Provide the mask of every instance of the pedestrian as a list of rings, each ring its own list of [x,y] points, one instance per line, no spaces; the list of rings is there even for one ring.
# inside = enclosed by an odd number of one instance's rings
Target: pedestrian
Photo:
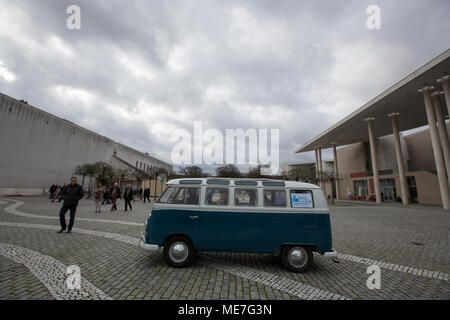
[[[150,187],[149,189],[148,187],[144,189],[144,202],[145,204],[145,199],[147,199],[149,204],[151,202],[150,199]]]
[[[142,200],[143,190],[142,186],[139,190],[138,195],[139,193],[139,199]]]
[[[63,201],[64,201],[59,214],[60,220],[61,230],[57,233],[61,233],[66,230],[66,222],[65,215],[69,209],[70,211],[70,221],[67,230],[68,233],[71,233],[75,218],[76,209],[78,205],[78,201],[83,197],[84,193],[83,189],[77,182],[77,177],[71,177],[71,183],[63,188],[61,192],[61,197]]]
[[[59,203],[60,202],[63,200],[62,196],[64,188],[65,190],[66,184],[65,182],[64,185],[61,187],[57,197]]]
[[[120,198],[120,190],[117,183],[114,183],[110,190],[110,194],[112,203],[111,211],[116,211],[117,209],[116,201],[119,196]]]
[[[117,184],[117,197],[120,201],[122,198],[122,193],[119,186]]]
[[[61,186],[57,185],[55,187],[55,192],[54,190],[53,196],[51,202],[54,202],[57,198],[58,197],[61,190]]]
[[[130,210],[131,212],[132,208],[131,202],[133,199],[134,192],[130,184],[128,184],[124,192],[125,210],[126,212],[129,204]]]
[[[101,211],[101,207],[103,195],[105,191],[103,186],[101,185],[103,184],[99,184],[97,189],[94,190],[94,201],[96,206],[95,213],[100,213]]]
[[[145,188],[144,193],[144,204],[146,199],[147,199],[149,203],[151,202],[150,199],[150,190],[147,186],[147,188]]]
[[[53,199],[54,197],[54,196],[57,186],[54,184],[53,183],[49,189],[49,194],[50,192],[49,199]]]
[[[109,189],[111,188],[106,188],[106,189],[103,194],[103,200],[102,205],[106,203],[106,204],[110,204],[111,203],[109,199],[110,199],[110,194]]]

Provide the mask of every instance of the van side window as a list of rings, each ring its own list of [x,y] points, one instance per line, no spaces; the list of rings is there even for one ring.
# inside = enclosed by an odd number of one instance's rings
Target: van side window
[[[290,192],[291,202],[291,206],[294,208],[314,208],[313,196],[311,190],[291,190]]]
[[[267,207],[286,207],[286,194],[285,190],[275,189],[266,189],[263,191],[264,199],[264,206]]]
[[[248,189],[236,188],[235,191],[234,197],[235,205],[238,206],[256,206],[257,204],[257,189]]]
[[[189,187],[174,187],[172,192],[167,202],[169,204],[181,204],[194,205],[198,205],[199,195],[199,188]]]
[[[228,205],[229,203],[229,189],[227,188],[207,187],[209,188],[206,188],[205,200],[205,204],[210,205]]]

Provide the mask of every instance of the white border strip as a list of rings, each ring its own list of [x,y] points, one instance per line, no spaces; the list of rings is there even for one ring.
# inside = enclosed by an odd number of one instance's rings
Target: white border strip
[[[8,201],[15,201],[16,203],[9,206],[4,209],[5,212],[16,215],[29,218],[50,219],[55,219],[59,220],[59,216],[46,216],[28,213],[17,210],[17,208],[23,205],[25,202],[11,199]],[[138,226],[144,226],[144,223],[139,223],[127,221],[112,220],[100,219],[95,219],[76,217],[76,221],[87,221],[91,222],[110,223]],[[5,204],[0,202],[0,205]]]
[[[139,245],[139,239],[124,235],[120,234],[106,232],[93,230],[83,229],[77,228],[73,228],[72,231],[82,234],[102,237],[122,242],[137,246]],[[54,231],[60,230],[60,226],[46,225],[36,224],[20,223],[0,222],[0,226],[22,227],[39,229],[56,230]]]
[[[352,300],[341,295],[335,293],[320,289],[274,274],[251,268],[239,265],[238,266],[210,257],[204,259],[209,262],[205,265],[248,279],[287,293],[294,296],[307,300]]]
[[[426,269],[422,269],[414,267],[396,264],[384,262],[372,259],[364,258],[347,254],[338,253],[338,259],[359,263],[367,265],[377,265],[381,268],[389,270],[394,271],[411,274],[411,275],[420,276],[448,281],[449,279],[449,274],[437,271],[430,271]]]

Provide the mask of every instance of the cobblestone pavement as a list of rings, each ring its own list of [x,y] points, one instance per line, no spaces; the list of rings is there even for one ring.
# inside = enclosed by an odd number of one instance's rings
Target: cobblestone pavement
[[[351,205],[331,207],[331,213],[334,247],[340,254],[340,263],[334,263],[315,253],[313,265],[308,272],[300,274],[288,272],[281,266],[279,257],[275,255],[224,253],[202,253],[191,267],[184,269],[175,269],[167,266],[163,259],[161,250],[148,253],[139,247],[137,238],[143,229],[143,224],[151,209],[151,205],[136,201],[131,212],[123,212],[123,201],[118,203],[119,210],[112,213],[107,205],[101,214],[95,214],[93,201],[83,200],[78,207],[73,234],[56,234],[59,227],[58,214],[61,203],[52,203],[43,197],[0,198],[0,299],[259,299],[450,299],[450,289],[448,275],[450,262],[449,249],[449,213],[435,208],[417,207],[407,208]],[[81,289],[68,293],[65,284],[67,276],[62,270],[69,265],[80,266],[82,281]],[[371,290],[367,288],[367,267],[372,263],[381,267],[381,289]]]

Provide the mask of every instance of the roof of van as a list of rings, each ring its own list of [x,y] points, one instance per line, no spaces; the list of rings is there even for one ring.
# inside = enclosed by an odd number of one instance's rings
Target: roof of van
[[[290,181],[272,179],[260,178],[230,178],[210,177],[207,178],[187,178],[175,179],[168,181],[168,185],[176,185],[180,184],[187,185],[214,185],[214,183],[207,183],[208,180],[229,181],[229,186],[236,186],[235,182],[253,181],[257,182],[256,186],[261,187],[263,186],[263,182],[275,182],[284,183],[284,186],[290,188],[302,188],[315,189],[320,188],[316,185],[304,182]],[[221,182],[216,184],[221,185]],[[236,185],[239,186],[245,186],[243,185]]]

